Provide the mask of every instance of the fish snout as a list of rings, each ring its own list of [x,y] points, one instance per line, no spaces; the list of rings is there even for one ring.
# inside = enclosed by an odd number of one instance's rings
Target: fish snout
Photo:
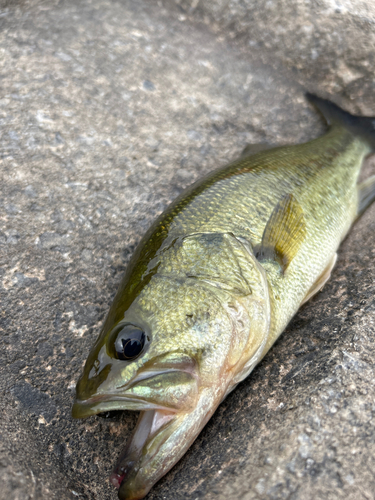
[[[131,376],[124,377],[121,368],[122,362],[117,360],[113,363],[106,365],[96,374],[86,372],[77,384],[76,400],[73,406],[72,412],[73,418],[84,418],[98,413],[116,410],[134,410],[138,411],[160,409],[174,412],[183,410],[187,411],[195,406],[198,398],[200,381],[197,364],[192,358],[180,353],[174,353],[170,355],[165,355],[149,361]]]

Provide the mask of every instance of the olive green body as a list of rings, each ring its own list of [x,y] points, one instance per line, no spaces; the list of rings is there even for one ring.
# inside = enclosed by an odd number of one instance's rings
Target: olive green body
[[[101,332],[87,360],[83,374],[77,384],[77,395],[73,410],[73,417],[80,418],[110,410],[127,409],[142,411],[137,427],[110,480],[119,488],[119,499],[140,500],[150,489],[184,454],[225,396],[254,368],[285,328],[302,303],[322,287],[335,263],[336,251],[356,217],[375,197],[375,178],[369,179],[359,191],[357,182],[363,158],[374,149],[367,132],[368,121],[347,114],[331,103],[312,96],[324,109],[343,120],[345,127],[335,122],[326,135],[302,145],[279,147],[243,157],[229,165],[215,171],[185,190],[155,222],[142,239],[132,257]],[[119,358],[114,347],[125,324],[143,331],[147,340],[140,356],[129,362]]]
[[[309,290],[328,265],[357,215],[357,181],[363,159],[370,151],[369,145],[339,126],[335,126],[325,135],[305,144],[280,147],[240,159],[229,165],[213,172],[193,185],[180,195],[146,233],[132,258],[108,316],[105,330],[109,329],[123,317],[124,312],[156,272],[165,251],[177,237],[198,233],[229,233],[248,240],[254,248],[260,244],[265,227],[275,206],[283,196],[292,193],[303,209],[306,222],[307,235],[297,255],[283,276],[278,267],[269,262],[262,265],[268,270],[269,289],[271,297],[271,329],[265,352],[269,349],[301,304]]]

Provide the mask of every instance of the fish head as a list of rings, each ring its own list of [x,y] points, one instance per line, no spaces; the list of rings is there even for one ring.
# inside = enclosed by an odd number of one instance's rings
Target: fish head
[[[82,376],[77,383],[75,404],[73,410],[73,415],[79,418],[114,409],[125,409],[144,410],[159,409],[174,411],[191,408],[195,403],[202,375],[202,371],[209,367],[209,357],[225,357],[225,347],[223,337],[220,342],[219,330],[224,327],[227,332],[230,328],[229,319],[211,292],[192,280],[173,280],[157,274],[125,313],[122,319],[110,328],[105,328],[100,335],[87,360]],[[215,379],[209,370],[203,377],[210,376],[209,384]]]
[[[264,275],[255,264],[255,257],[235,239],[236,253],[231,247],[234,243],[221,236],[213,242],[199,235],[176,243],[160,260],[157,271],[116,322],[108,319],[118,317],[110,313],[102,331],[87,360],[82,377],[77,383],[76,400],[73,407],[73,417],[80,418],[113,410],[129,409],[142,411],[133,435],[121,456],[111,478],[114,485],[118,487],[120,499],[141,499],[149,490],[185,453],[234,383],[238,383],[238,374],[245,369],[248,360],[260,355],[268,332],[269,323],[267,286]],[[203,254],[207,244],[213,249],[217,244],[226,258],[242,256],[253,263],[245,272],[237,261],[237,272],[232,261],[227,270],[213,272],[214,259],[209,263]],[[250,276],[253,281],[250,289]]]

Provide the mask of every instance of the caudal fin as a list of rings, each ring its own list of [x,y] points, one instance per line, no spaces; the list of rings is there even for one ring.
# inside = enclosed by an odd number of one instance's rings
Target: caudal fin
[[[318,108],[318,109],[323,115],[329,125],[340,125],[349,130],[352,134],[362,138],[369,146],[372,152],[375,152],[375,117],[364,117],[353,115],[345,111],[331,101],[319,97],[310,93],[306,93],[307,99]]]

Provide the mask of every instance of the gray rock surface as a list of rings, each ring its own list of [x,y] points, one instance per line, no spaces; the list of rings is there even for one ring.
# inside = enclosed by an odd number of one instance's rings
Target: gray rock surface
[[[262,60],[277,59],[303,80],[310,79],[320,82],[320,88],[324,88],[332,93],[342,93],[353,98],[354,88],[363,92],[366,82],[373,80],[373,69],[375,62],[375,3],[369,0],[320,0],[316,1],[296,0],[217,0],[213,1],[195,0],[163,0],[189,16],[201,19],[218,33],[225,33],[226,37],[239,42],[246,52],[250,52]]]
[[[373,65],[373,6],[368,2],[341,2],[347,10],[326,15],[323,1],[317,9],[303,3],[316,28],[324,27],[335,16],[347,16],[337,26],[341,42],[333,38],[315,60],[310,54],[311,40],[296,29],[305,22],[298,0],[290,1],[284,12],[277,3],[233,2],[158,3],[141,0],[23,1],[0,2],[0,215],[1,384],[0,495],[1,500],[116,499],[107,477],[137,418],[129,412],[109,421],[97,417],[75,422],[70,416],[75,384],[134,247],[153,220],[182,189],[203,174],[237,156],[247,143],[267,142],[277,144],[301,142],[323,133],[324,125],[304,100],[303,89],[340,92],[336,100],[352,111],[375,115]],[[375,490],[374,365],[375,305],[374,301],[375,205],[356,224],[343,245],[331,281],[298,314],[255,372],[225,400],[185,457],[150,493],[148,499],[373,499]],[[277,51],[259,42],[279,29],[281,36]],[[345,19],[355,19],[350,5],[363,7],[367,19],[346,24]],[[345,82],[338,68],[358,69],[360,76]],[[243,27],[251,18],[264,20],[251,35]],[[375,172],[375,163],[368,160],[364,175]],[[323,43],[326,32],[317,31],[316,44]],[[295,3],[296,22],[290,21]]]

